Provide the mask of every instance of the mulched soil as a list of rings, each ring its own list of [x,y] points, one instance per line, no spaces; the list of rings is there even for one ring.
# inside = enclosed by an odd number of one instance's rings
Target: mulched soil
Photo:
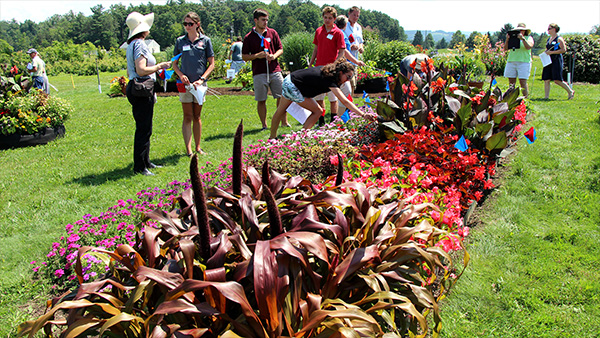
[[[217,95],[249,95],[254,96],[254,91],[243,90],[238,87],[210,87],[214,90],[220,94]],[[178,92],[167,92],[157,91],[156,93],[158,97],[174,96],[178,96]],[[388,93],[370,93],[369,96],[372,97],[383,97]],[[363,93],[354,93],[352,98],[362,98]]]

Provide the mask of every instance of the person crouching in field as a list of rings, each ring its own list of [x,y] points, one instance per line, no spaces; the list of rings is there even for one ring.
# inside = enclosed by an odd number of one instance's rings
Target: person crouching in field
[[[294,102],[298,103],[302,107],[310,111],[311,114],[304,123],[303,128],[308,129],[314,126],[323,112],[323,107],[317,103],[314,97],[330,91],[336,96],[339,101],[351,111],[360,116],[374,120],[375,116],[364,113],[345,96],[340,89],[340,86],[352,78],[355,70],[355,66],[343,58],[340,58],[334,62],[323,66],[312,67],[295,71],[288,75],[284,80],[281,101],[271,121],[271,129],[270,138],[275,138],[277,135],[278,126],[281,120],[286,113],[287,108]]]

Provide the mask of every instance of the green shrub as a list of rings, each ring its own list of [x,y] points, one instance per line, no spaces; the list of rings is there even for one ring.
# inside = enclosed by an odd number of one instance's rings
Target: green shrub
[[[486,66],[483,61],[478,58],[473,52],[464,51],[462,54],[445,53],[432,56],[435,65],[438,69],[443,64],[448,70],[451,75],[458,79],[458,76],[462,76],[463,72],[468,79],[472,81],[483,81],[486,70]]]
[[[417,53],[417,49],[410,43],[402,41],[391,41],[384,44],[369,46],[369,48],[374,48],[374,50],[369,50],[368,55],[365,51],[365,60],[368,56],[373,58],[377,64],[377,68],[383,69],[392,73],[395,74],[399,72],[402,59],[409,55]]]
[[[313,34],[306,32],[289,33],[282,41],[284,48],[284,52],[281,58],[281,66],[290,71],[293,71],[307,67],[314,47],[313,43]]]
[[[598,55],[600,55],[600,37],[591,35],[571,35],[565,37],[565,41],[567,49],[565,56],[563,70],[567,72],[571,71],[572,63],[574,58],[573,79],[579,82],[585,82],[597,84],[600,83],[600,64]]]

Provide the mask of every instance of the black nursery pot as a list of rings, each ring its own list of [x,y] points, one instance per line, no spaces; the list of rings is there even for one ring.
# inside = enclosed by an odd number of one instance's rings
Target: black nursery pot
[[[373,79],[366,79],[364,82],[363,87],[362,85],[363,89],[366,93],[377,93],[386,92],[386,85],[387,79],[385,78],[375,78]]]
[[[15,148],[39,145],[45,144],[52,141],[57,138],[63,137],[66,131],[64,125],[62,125],[52,128],[46,128],[34,134],[18,134],[18,133],[7,135],[0,135],[0,149],[4,149]]]

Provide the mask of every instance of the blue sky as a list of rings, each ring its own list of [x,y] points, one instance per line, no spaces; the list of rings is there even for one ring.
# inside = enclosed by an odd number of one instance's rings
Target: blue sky
[[[452,32],[457,30],[486,32],[500,30],[505,23],[510,23],[514,26],[523,21],[534,32],[541,33],[545,31],[549,23],[554,22],[560,26],[563,33],[574,32],[588,33],[594,25],[600,24],[600,0],[569,1],[509,0],[502,1],[490,0],[471,0],[467,1],[445,0],[380,0],[358,1],[339,0],[335,1],[311,1],[318,5],[334,3],[344,8],[359,5],[366,9],[376,10],[385,13],[398,20],[405,30],[441,30]],[[90,8],[100,3],[107,9],[112,4],[121,3],[125,5],[151,2],[157,4],[165,4],[166,0],[135,1],[95,0],[60,0],[56,1],[20,0],[0,0],[0,20],[16,20],[22,22],[29,19],[38,23],[55,14],[64,14],[71,10],[87,15],[91,14]],[[279,4],[287,1],[278,0]],[[198,2],[193,0],[187,2]]]

